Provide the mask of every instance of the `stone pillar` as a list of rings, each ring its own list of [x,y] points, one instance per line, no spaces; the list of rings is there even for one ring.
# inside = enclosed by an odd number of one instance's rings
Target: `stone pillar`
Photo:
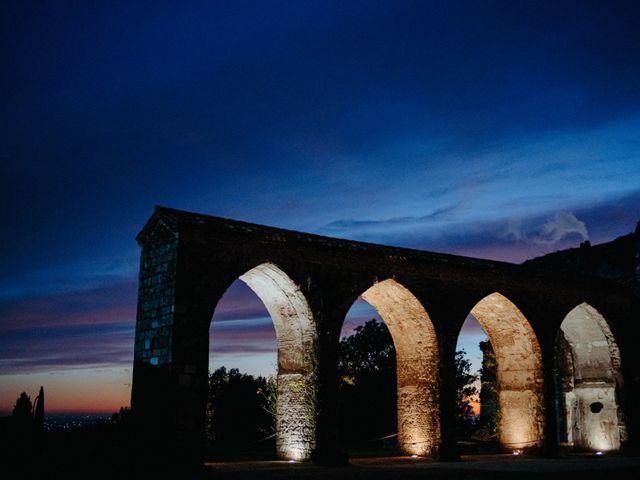
[[[203,288],[203,275],[186,273],[187,268],[179,260],[180,243],[177,234],[159,224],[141,241],[142,251],[141,258],[132,391],[132,413],[141,434],[140,448],[144,448],[159,461],[170,461],[176,464],[194,466],[200,465],[204,458],[204,420],[207,390],[209,333],[208,328],[218,292]]]
[[[439,356],[437,336],[430,318],[424,307],[411,291],[394,279],[387,279],[373,285],[362,294],[362,298],[374,307],[386,324],[393,339],[397,362],[397,393],[398,441],[401,452],[406,455],[415,455],[437,457],[440,443],[440,425],[438,413],[439,401]]]
[[[176,266],[178,246],[177,238],[167,230],[159,228],[154,233],[142,246],[139,280],[131,406],[134,417],[142,428],[166,436],[170,435],[170,420],[166,410],[167,406],[166,399],[171,397],[171,368],[176,276]]]
[[[327,321],[322,321],[322,316],[319,325],[319,333],[316,405],[317,410],[316,417],[316,445],[312,458],[313,462],[320,465],[340,465],[348,463],[347,454],[338,449],[337,409],[338,391],[338,350],[339,334]]]
[[[247,284],[263,302],[273,321],[278,342],[278,373],[277,377],[278,399],[276,417],[276,443],[278,457],[284,459],[309,460],[315,447],[316,427],[316,376],[318,335],[314,318],[306,298],[299,285],[295,282],[278,266],[266,261],[238,277]]]
[[[440,412],[441,436],[440,450],[439,459],[446,461],[459,461],[460,457],[457,445],[457,417],[456,406],[457,402],[455,372],[455,350],[457,337],[453,336],[442,336],[440,340]]]
[[[555,356],[557,353],[553,339],[549,338],[546,342],[541,342],[543,386],[544,390],[544,420],[543,435],[544,439],[542,448],[544,456],[555,457],[559,454],[559,430],[560,426],[558,421],[561,414],[559,410],[564,402],[561,402],[559,396],[564,394],[558,390],[561,379],[556,377],[560,374],[555,367]]]

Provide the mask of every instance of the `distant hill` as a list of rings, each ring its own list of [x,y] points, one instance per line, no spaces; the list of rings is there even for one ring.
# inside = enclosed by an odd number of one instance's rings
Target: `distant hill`
[[[631,288],[636,295],[640,297],[640,222],[638,222],[635,232],[619,237],[612,241],[592,246],[589,241],[582,242],[579,247],[559,251],[526,261],[522,264],[533,269],[560,273],[602,277],[615,281]]]

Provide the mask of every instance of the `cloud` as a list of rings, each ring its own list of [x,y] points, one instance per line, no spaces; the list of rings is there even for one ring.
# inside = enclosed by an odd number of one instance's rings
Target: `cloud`
[[[0,300],[0,333],[23,328],[39,329],[57,326],[116,324],[123,324],[134,325],[136,314],[137,280],[133,279],[128,279],[98,287],[53,294],[36,295],[14,299]]]
[[[504,237],[519,242],[547,245],[555,244],[571,235],[579,235],[582,240],[589,240],[589,234],[585,223],[581,221],[571,212],[565,211],[561,211],[556,213],[550,218],[540,225],[529,228],[525,230],[522,225],[522,221],[513,219],[508,221],[506,228],[503,233]]]
[[[543,224],[540,230],[540,234],[533,241],[545,244],[552,244],[572,234],[577,234],[581,236],[582,240],[589,240],[589,235],[585,223],[577,219],[573,213],[569,212],[558,212],[555,216]]]
[[[0,338],[0,374],[44,371],[54,369],[71,369],[91,367],[104,367],[109,366],[128,367],[132,365],[133,359],[134,328],[114,325],[98,325],[96,326],[78,326],[56,327],[44,329],[27,329],[5,332]]]
[[[549,210],[531,215],[514,215],[506,209],[503,217],[492,220],[476,220],[449,222],[444,229],[433,226],[406,231],[390,232],[383,243],[429,251],[455,254],[517,263],[561,249],[577,247],[580,241],[589,239],[593,242],[605,242],[632,231],[640,217],[640,190],[633,190],[599,201],[588,201],[572,204],[569,208],[558,211]]]
[[[343,219],[330,222],[319,229],[320,231],[329,232],[337,232],[347,231],[351,233],[359,232],[357,233],[385,230],[389,228],[401,229],[411,227],[419,226],[430,221],[443,219],[460,208],[461,204],[457,203],[436,209],[425,215],[421,216],[409,216],[390,218],[378,220],[367,220]]]

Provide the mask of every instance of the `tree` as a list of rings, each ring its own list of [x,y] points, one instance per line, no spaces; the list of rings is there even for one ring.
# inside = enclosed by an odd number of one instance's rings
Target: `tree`
[[[30,397],[25,393],[27,392],[22,392],[18,398],[14,407],[12,415],[17,418],[23,419],[27,418],[32,419],[32,414],[33,406]]]
[[[455,352],[455,380],[456,392],[457,412],[458,418],[468,418],[475,415],[471,402],[473,397],[478,395],[478,390],[474,383],[477,379],[477,375],[471,374],[471,363],[466,357],[466,351],[463,349]]]
[[[480,422],[482,427],[485,427],[490,433],[495,433],[497,423],[498,409],[497,369],[497,362],[495,353],[489,340],[480,342],[479,346],[483,354],[482,366],[480,372],[481,388],[480,393],[481,415]]]
[[[259,387],[257,393],[263,397],[264,401],[262,407],[271,419],[271,425],[269,425],[269,430],[275,433],[276,429],[278,396],[277,377],[278,376],[272,375],[267,377],[265,382],[264,387]]]
[[[348,442],[368,440],[397,432],[397,420],[396,409],[397,399],[396,376],[396,359],[395,350],[390,333],[384,324],[373,319],[358,327],[352,335],[342,339],[339,346],[339,357],[338,364],[340,397],[339,398],[339,420],[343,440]]]
[[[343,376],[360,379],[372,375],[395,373],[395,349],[392,338],[385,324],[372,319],[357,327],[354,334],[344,338],[340,342],[338,369]]]
[[[228,369],[221,367],[209,375],[209,386],[206,416],[206,431],[208,439],[220,442],[234,442],[238,443],[249,442],[265,436],[274,431],[274,419],[269,409],[268,400],[263,393],[270,391],[265,378],[241,373],[237,368]]]
[[[121,406],[118,412],[113,413],[111,417],[111,422],[115,424],[128,424],[131,420],[131,407]]]
[[[340,404],[340,424],[344,430],[343,435],[361,439],[379,437],[397,431],[397,419],[396,356],[392,338],[385,324],[373,319],[358,327],[352,335],[342,339],[340,343],[338,367],[341,393]],[[455,376],[457,412],[462,424],[468,425],[470,420],[475,414],[471,401],[478,393],[474,383],[477,379],[476,375],[471,374],[471,365],[463,349],[455,353]]]

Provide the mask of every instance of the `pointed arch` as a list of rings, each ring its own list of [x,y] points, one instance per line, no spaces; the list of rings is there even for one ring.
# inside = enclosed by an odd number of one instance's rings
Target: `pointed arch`
[[[543,393],[542,356],[538,340],[529,322],[518,308],[508,299],[497,291],[481,299],[470,312],[484,329],[495,352],[497,365],[498,415],[497,429],[499,442],[506,448],[527,448],[541,446],[543,438]]]
[[[626,436],[626,431],[617,399],[617,390],[622,384],[620,353],[616,341],[606,320],[597,310],[587,303],[582,303],[571,310],[562,322],[556,341],[556,368],[559,375],[560,422],[560,441],[580,449],[607,451],[619,449]]]
[[[315,446],[316,394],[316,377],[315,352],[317,337],[317,331],[311,310],[305,296],[298,286],[283,270],[273,263],[268,262],[256,266],[238,278],[251,288],[264,304],[273,321],[277,337],[278,367],[277,379],[278,397],[276,417],[276,442],[278,456],[285,459],[304,460],[309,459]]]
[[[436,456],[440,442],[439,401],[439,354],[437,337],[430,318],[420,301],[405,287],[392,278],[376,283],[360,296],[376,309],[389,329],[396,350],[398,402],[397,406],[398,424],[398,440],[402,453],[431,456]]]

